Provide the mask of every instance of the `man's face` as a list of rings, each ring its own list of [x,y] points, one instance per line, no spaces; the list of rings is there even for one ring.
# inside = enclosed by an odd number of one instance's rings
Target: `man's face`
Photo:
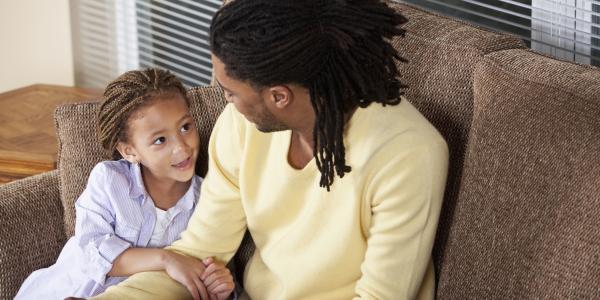
[[[272,132],[290,129],[270,111],[266,102],[271,100],[271,95],[265,91],[258,91],[248,84],[230,77],[226,74],[224,62],[212,54],[212,59],[214,75],[218,84],[224,91],[226,99],[229,103],[233,103],[237,110],[249,121],[255,124],[256,128],[262,132]]]

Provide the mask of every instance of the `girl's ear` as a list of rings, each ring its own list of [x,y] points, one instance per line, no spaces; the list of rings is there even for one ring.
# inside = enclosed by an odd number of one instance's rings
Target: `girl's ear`
[[[118,152],[120,153],[123,158],[127,160],[131,163],[140,163],[140,159],[132,145],[122,142],[118,142],[116,147]]]

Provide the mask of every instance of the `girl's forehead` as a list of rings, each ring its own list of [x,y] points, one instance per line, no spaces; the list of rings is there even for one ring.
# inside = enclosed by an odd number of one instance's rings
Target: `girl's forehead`
[[[167,107],[176,106],[176,108],[181,109],[184,105],[185,110],[189,111],[189,104],[187,99],[180,94],[176,93],[169,93],[167,94],[162,94],[153,96],[147,100],[141,105],[135,109],[131,115],[130,119],[136,119],[142,117],[150,111],[154,111],[156,107],[163,108]]]
[[[154,132],[158,132],[168,130],[177,126],[183,121],[191,116],[187,102],[181,97],[177,98],[166,98],[158,99],[136,111],[129,120],[129,124],[133,134],[153,134]]]

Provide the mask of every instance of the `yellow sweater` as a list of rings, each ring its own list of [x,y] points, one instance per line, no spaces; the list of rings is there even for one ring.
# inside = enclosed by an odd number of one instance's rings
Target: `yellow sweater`
[[[347,125],[345,137],[347,163],[353,170],[342,178],[336,177],[329,193],[318,185],[320,176],[314,159],[302,170],[293,169],[286,160],[292,132],[261,133],[229,104],[216,123],[209,145],[209,171],[203,184],[199,204],[180,240],[174,243],[169,249],[199,258],[213,256],[228,262],[239,245],[245,229],[249,228],[257,248],[245,271],[244,282],[247,292],[252,299],[433,299],[434,275],[430,257],[445,185],[448,159],[447,145],[435,128],[404,98],[398,106],[373,105],[356,111]],[[162,272],[147,272],[134,275],[118,286],[110,288],[97,299],[177,299],[190,297],[185,289]]]

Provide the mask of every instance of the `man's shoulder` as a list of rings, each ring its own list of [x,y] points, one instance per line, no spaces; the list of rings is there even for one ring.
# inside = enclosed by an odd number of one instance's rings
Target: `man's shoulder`
[[[405,142],[412,145],[431,142],[435,143],[444,142],[443,138],[437,129],[412,104],[408,99],[403,96],[399,104],[393,105],[384,105],[376,103],[372,104],[367,108],[362,111],[357,126],[364,127],[362,131],[366,138],[372,138],[371,142],[377,144],[390,142],[389,140],[407,139]]]
[[[383,105],[375,103],[359,112],[355,122],[351,122],[347,139],[348,147],[358,162],[368,163],[375,155],[390,155],[401,152],[424,148],[437,149],[444,151],[447,146],[445,140],[439,132],[404,96],[398,105]]]

